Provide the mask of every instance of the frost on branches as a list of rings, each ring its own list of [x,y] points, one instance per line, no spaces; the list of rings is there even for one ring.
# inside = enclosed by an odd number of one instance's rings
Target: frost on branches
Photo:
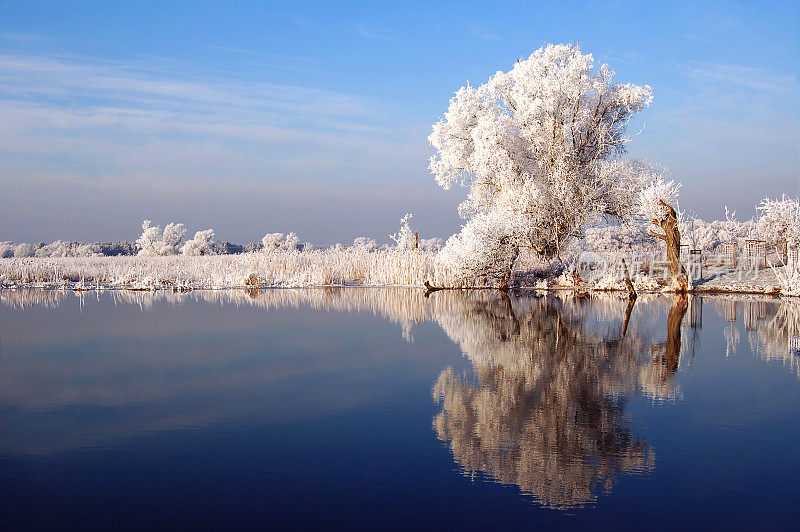
[[[448,265],[474,275],[497,276],[506,281],[521,248],[528,248],[544,259],[558,257],[570,239],[581,236],[584,228],[596,224],[601,218],[626,219],[641,213],[644,190],[675,187],[673,183],[664,181],[657,169],[646,163],[622,159],[629,136],[626,128],[632,117],[652,101],[651,87],[612,82],[614,73],[605,65],[595,68],[592,55],[582,53],[577,45],[548,45],[534,52],[527,60],[519,60],[509,72],[499,72],[481,87],[464,87],[455,93],[443,118],[434,125],[429,140],[437,152],[431,159],[430,168],[440,186],[448,188],[455,182],[471,189],[458,210],[468,220],[460,233],[446,242],[441,259]],[[500,260],[491,264],[483,263],[474,253],[487,260]]]
[[[443,244],[442,239],[437,237],[426,239],[419,239],[417,231],[413,230],[409,222],[413,218],[413,214],[408,213],[400,220],[401,226],[397,232],[388,236],[395,244],[396,249],[401,250],[407,250],[420,249],[424,251],[436,252],[440,250]]]
[[[374,239],[367,237],[358,237],[354,239],[353,246],[354,249],[370,252],[376,251],[378,248],[378,244]]]
[[[267,234],[262,238],[263,252],[268,253],[276,250],[291,251],[298,251],[304,248],[297,234],[293,232],[291,232],[285,235],[282,233],[273,233]]]
[[[757,232],[767,243],[770,248],[778,249],[780,253],[785,252],[787,244],[796,245],[800,244],[800,202],[797,198],[792,199],[784,195],[780,200],[764,199],[756,209],[761,213],[756,225]]]
[[[135,243],[138,250],[138,255],[145,256],[160,256],[175,255],[179,253],[186,255],[207,255],[213,253],[214,233],[213,229],[196,232],[194,238],[184,243],[184,237],[186,233],[183,223],[168,223],[162,232],[159,226],[152,226],[150,220],[144,220],[142,224],[142,233]]]
[[[215,234],[213,229],[204,230],[196,232],[193,239],[186,242],[180,249],[180,253],[184,255],[198,256],[203,255],[209,255],[214,253],[213,246]]]
[[[413,230],[411,229],[409,221],[413,218],[413,214],[407,213],[401,220],[401,226],[397,233],[389,235],[390,239],[394,241],[398,249],[410,250],[415,248],[415,235]]]

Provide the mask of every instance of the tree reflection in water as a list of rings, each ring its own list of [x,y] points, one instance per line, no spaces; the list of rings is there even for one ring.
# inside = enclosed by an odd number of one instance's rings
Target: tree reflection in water
[[[447,443],[465,475],[481,474],[518,487],[546,506],[565,508],[591,504],[603,490],[609,490],[621,475],[648,471],[654,467],[654,451],[626,424],[626,398],[640,392],[656,400],[673,400],[681,396],[674,376],[697,330],[688,328],[702,325],[702,300],[694,296],[687,312],[687,299],[642,294],[633,308],[617,296],[594,295],[590,300],[550,295],[503,298],[499,293],[486,291],[440,291],[426,298],[422,290],[399,288],[328,288],[251,291],[139,292],[72,293],[42,290],[0,290],[0,307],[22,310],[33,307],[74,309],[76,297],[82,308],[96,298],[101,304],[136,305],[146,314],[184,305],[254,306],[265,311],[309,308],[378,315],[399,324],[408,339],[417,323],[436,321],[472,363],[474,377],[467,377],[445,368],[432,390],[442,409],[432,422],[438,437]],[[238,353],[215,352],[213,346],[190,353],[178,351],[159,356],[156,367],[171,363],[173,379],[161,379],[149,351],[105,359],[97,366],[90,359],[4,357],[0,402],[21,411],[48,412],[57,406],[63,413],[87,407],[106,408],[111,397],[115,406],[146,407],[159,416],[142,416],[123,427],[113,423],[127,418],[98,418],[100,424],[59,425],[71,428],[48,443],[37,431],[17,432],[3,443],[38,452],[47,447],[62,449],[65,443],[106,441],[121,434],[191,426],[199,419],[214,424],[263,409],[262,394],[235,395],[244,385],[268,392],[275,383],[276,371],[267,358],[244,371],[230,359]],[[773,301],[757,297],[703,296],[732,325],[724,330],[747,335],[754,353],[762,359],[780,361],[800,377],[800,302],[788,299]],[[152,334],[152,320],[80,320],[80,335],[102,338]],[[236,400],[235,408],[207,408],[207,403],[186,399],[210,388],[218,399],[223,390]],[[54,341],[65,334],[58,330],[30,330],[35,321],[17,321],[31,325],[15,337]],[[188,327],[163,334],[192,334],[194,319],[181,320],[179,311],[169,324]],[[123,386],[114,377],[126,374]],[[670,309],[664,321],[663,303]]]
[[[433,397],[442,406],[432,423],[439,438],[448,443],[455,460],[467,477],[480,472],[504,484],[513,484],[545,506],[559,508],[579,507],[594,502],[600,489],[608,493],[620,475],[651,471],[656,460],[653,449],[628,429],[624,410],[627,396],[640,388],[655,397],[675,397],[670,381],[676,370],[681,349],[681,323],[687,308],[686,298],[675,298],[668,317],[667,341],[650,349],[646,335],[628,324],[631,306],[617,333],[601,334],[581,305],[549,297],[521,300],[487,296],[484,300],[472,300],[436,316],[448,336],[457,343],[473,365],[475,379],[457,375],[451,367],[443,370],[433,388]]]

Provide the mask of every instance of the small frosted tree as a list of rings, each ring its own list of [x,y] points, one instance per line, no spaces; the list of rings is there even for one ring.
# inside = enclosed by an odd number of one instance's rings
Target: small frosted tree
[[[438,255],[437,260],[449,267],[461,281],[474,281],[480,285],[490,283],[496,280],[501,280],[501,287],[505,287],[510,279],[510,273],[519,253],[520,243],[519,235],[525,228],[519,227],[525,223],[521,216],[509,217],[507,213],[499,213],[495,211],[476,213],[462,228],[461,231],[448,239],[444,247]]]
[[[139,249],[138,254],[143,256],[174,255],[178,253],[182,244],[186,231],[182,223],[171,223],[167,224],[162,232],[159,226],[152,226],[150,220],[144,220],[142,224],[143,232],[136,241],[137,246]]]
[[[34,256],[34,249],[30,244],[26,243],[22,243],[15,246],[13,256],[16,258],[25,258]]]
[[[411,250],[415,248],[417,243],[415,234],[410,225],[409,221],[413,218],[413,214],[407,213],[401,220],[401,226],[397,233],[388,236],[395,242],[397,249]]]
[[[756,223],[757,234],[771,247],[777,248],[781,252],[785,251],[787,244],[795,245],[800,243],[800,202],[797,198],[793,199],[783,195],[781,199],[764,198],[757,208],[761,213]]]
[[[142,233],[136,241],[136,244],[139,249],[138,255],[151,256],[157,255],[158,243],[160,241],[161,235],[160,227],[156,226],[152,226],[150,220],[144,220],[142,224]]]
[[[162,238],[160,255],[170,255],[177,254],[183,241],[186,231],[182,223],[169,223],[164,228]]]
[[[282,233],[270,233],[265,235],[262,239],[263,251],[268,252],[276,250],[281,248],[285,239],[285,235]]]
[[[213,254],[213,246],[215,234],[213,229],[204,230],[196,232],[193,239],[187,241],[180,249],[180,254],[195,256]]]
[[[303,249],[304,247],[296,233],[292,232],[285,235],[282,233],[271,233],[266,235],[262,238],[263,252],[268,253],[277,250],[295,251]]]
[[[438,237],[434,237],[426,239],[423,238],[419,239],[419,249],[430,252],[437,252],[443,248],[444,242],[442,238]]]
[[[498,73],[478,89],[467,85],[456,92],[443,118],[434,125],[429,140],[436,150],[429,166],[440,187],[449,188],[455,183],[470,187],[468,196],[458,209],[467,220],[482,215],[474,231],[469,221],[463,228],[470,233],[451,243],[461,247],[470,236],[497,236],[499,229],[487,229],[487,224],[514,227],[514,232],[502,241],[510,247],[512,269],[520,248],[529,248],[543,258],[558,257],[568,239],[581,236],[582,229],[597,222],[602,216],[626,219],[637,212],[637,195],[652,182],[653,174],[649,165],[620,159],[630,138],[626,129],[632,117],[652,102],[651,89],[647,86],[613,83],[614,74],[605,64],[595,69],[593,56],[582,53],[576,44],[549,45],[534,52],[528,59],[518,61],[510,71]],[[501,276],[501,283],[508,281],[509,268]]]
[[[299,238],[297,234],[293,232],[289,232],[286,236],[284,244],[284,249],[291,250],[302,250],[302,245]]]
[[[377,242],[373,239],[366,237],[358,237],[354,239],[353,248],[358,250],[370,252],[378,250]]]
[[[13,242],[7,241],[2,241],[0,244],[0,258],[9,258],[14,256],[14,251],[15,247]]]

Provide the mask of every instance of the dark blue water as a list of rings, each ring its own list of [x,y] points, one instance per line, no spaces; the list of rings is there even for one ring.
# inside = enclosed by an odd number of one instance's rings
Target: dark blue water
[[[3,529],[200,529],[314,527],[442,529],[540,525],[563,528],[721,527],[794,529],[800,516],[800,417],[800,306],[797,302],[715,298],[642,298],[628,311],[627,300],[612,298],[581,299],[517,294],[507,299],[493,293],[434,293],[428,298],[414,290],[324,290],[172,294],[3,292],[0,307],[0,512]]]

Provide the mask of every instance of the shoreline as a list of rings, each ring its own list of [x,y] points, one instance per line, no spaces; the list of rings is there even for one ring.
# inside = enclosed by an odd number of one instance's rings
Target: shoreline
[[[177,294],[201,291],[257,291],[323,289],[407,289],[427,291],[424,286],[416,285],[329,284],[325,285],[299,285],[295,286],[279,285],[269,285],[191,286],[153,285],[145,287],[110,285],[87,286],[46,283],[32,283],[19,285],[0,285],[0,291],[14,291],[39,290],[57,292],[135,292],[172,293]],[[782,293],[778,290],[763,290],[736,287],[724,288],[718,286],[706,288],[701,286],[682,293],[688,296],[724,295],[763,296],[773,299],[800,299],[800,296]],[[535,286],[510,286],[506,292],[544,292],[590,294],[627,295],[626,289],[615,289],[578,286],[551,286],[547,287]],[[465,286],[457,287],[440,288],[436,291],[503,291],[496,287]],[[637,294],[656,295],[677,295],[682,294],[666,287],[662,289],[637,290]]]
[[[0,259],[0,290],[38,289],[62,291],[106,291],[110,290],[186,292],[197,290],[249,290],[297,288],[339,288],[352,287],[425,289],[426,284],[451,290],[498,290],[497,285],[487,283],[486,279],[466,277],[439,264],[434,253],[420,250],[385,250],[369,252],[350,249],[345,251],[275,252],[264,254],[223,255],[201,256],[53,258]],[[701,278],[693,280],[687,294],[755,294],[795,298],[800,296],[796,271],[787,267],[750,267],[738,269],[708,264]],[[615,263],[603,263],[604,267],[596,269],[548,271],[535,264],[525,264],[513,273],[509,289],[520,290],[627,293],[622,272]],[[634,273],[632,281],[637,294],[675,293],[661,272],[642,269]]]

